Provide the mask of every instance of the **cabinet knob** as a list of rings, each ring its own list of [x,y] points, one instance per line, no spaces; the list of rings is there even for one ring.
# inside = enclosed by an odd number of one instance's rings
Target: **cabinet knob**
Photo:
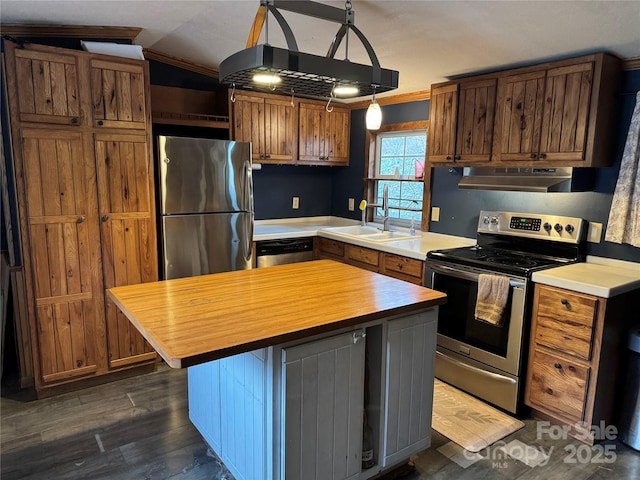
[[[530,155],[530,158],[534,159],[537,158],[537,154],[533,153]]]
[[[103,124],[105,123],[101,120],[100,120],[97,122],[99,126],[105,125]]]
[[[102,216],[101,219],[104,223],[105,222],[109,220],[109,215],[106,215],[106,214]]]
[[[552,395],[553,395],[554,392],[553,391],[551,388],[547,388],[546,391],[547,394]]]
[[[402,263],[398,263],[398,267],[401,271],[403,267],[403,264]]]
[[[556,362],[555,364],[554,362],[554,367],[557,369],[561,369],[562,367],[560,363]]]
[[[71,117],[70,123],[73,124],[77,124],[79,123],[79,119],[77,117],[73,117],[72,119]]]
[[[446,159],[447,160],[449,161],[452,160],[452,156],[447,156]]]
[[[539,158],[543,159],[546,158],[546,154],[544,153],[540,153],[539,156]]]
[[[265,153],[264,158],[269,159],[271,158],[270,154],[266,154]]]
[[[458,161],[462,158],[461,157],[460,155],[454,155],[454,161]]]
[[[564,298],[563,297],[560,301],[562,305],[568,306],[569,304],[568,300]]]
[[[86,220],[85,216],[80,216],[79,218],[78,216],[77,222],[78,224],[82,223]]]

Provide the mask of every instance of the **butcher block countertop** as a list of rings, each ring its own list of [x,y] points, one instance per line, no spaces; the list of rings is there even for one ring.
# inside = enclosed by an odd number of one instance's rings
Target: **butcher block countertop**
[[[170,366],[174,368],[186,367],[264,347],[291,341],[399,314],[409,313],[445,303],[445,294],[406,282],[329,260],[320,260],[258,269],[230,272],[111,288],[107,291],[109,296]]]

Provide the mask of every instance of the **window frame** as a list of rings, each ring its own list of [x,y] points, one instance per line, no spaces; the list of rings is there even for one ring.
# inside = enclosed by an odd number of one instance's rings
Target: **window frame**
[[[378,142],[378,135],[383,133],[410,132],[419,130],[424,131],[428,142],[428,131],[429,123],[428,120],[418,121],[383,125],[376,131],[366,131],[365,150],[365,171],[364,188],[365,198],[370,205],[376,201],[377,183],[380,180],[396,180],[392,178],[376,178],[376,146]],[[431,185],[431,169],[427,163],[426,152],[424,160],[425,164],[423,182],[422,219],[420,226],[421,231],[428,231],[429,227],[431,204],[430,183]],[[373,221],[376,215],[373,209],[368,209],[366,217],[368,221]],[[391,224],[395,224],[392,218]]]

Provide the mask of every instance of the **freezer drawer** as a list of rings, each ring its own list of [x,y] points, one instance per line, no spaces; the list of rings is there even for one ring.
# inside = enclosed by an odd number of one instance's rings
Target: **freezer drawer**
[[[169,279],[238,270],[251,268],[251,242],[253,215],[248,213],[221,213],[217,214],[200,214],[164,216],[162,220],[163,226],[164,278]]]

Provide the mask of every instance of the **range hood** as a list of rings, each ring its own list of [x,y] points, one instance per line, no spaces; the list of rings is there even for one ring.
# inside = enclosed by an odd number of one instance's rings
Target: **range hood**
[[[593,169],[565,167],[546,168],[528,167],[464,167],[463,176],[458,185],[459,189],[493,190],[531,192],[567,192],[590,191],[593,186]]]

